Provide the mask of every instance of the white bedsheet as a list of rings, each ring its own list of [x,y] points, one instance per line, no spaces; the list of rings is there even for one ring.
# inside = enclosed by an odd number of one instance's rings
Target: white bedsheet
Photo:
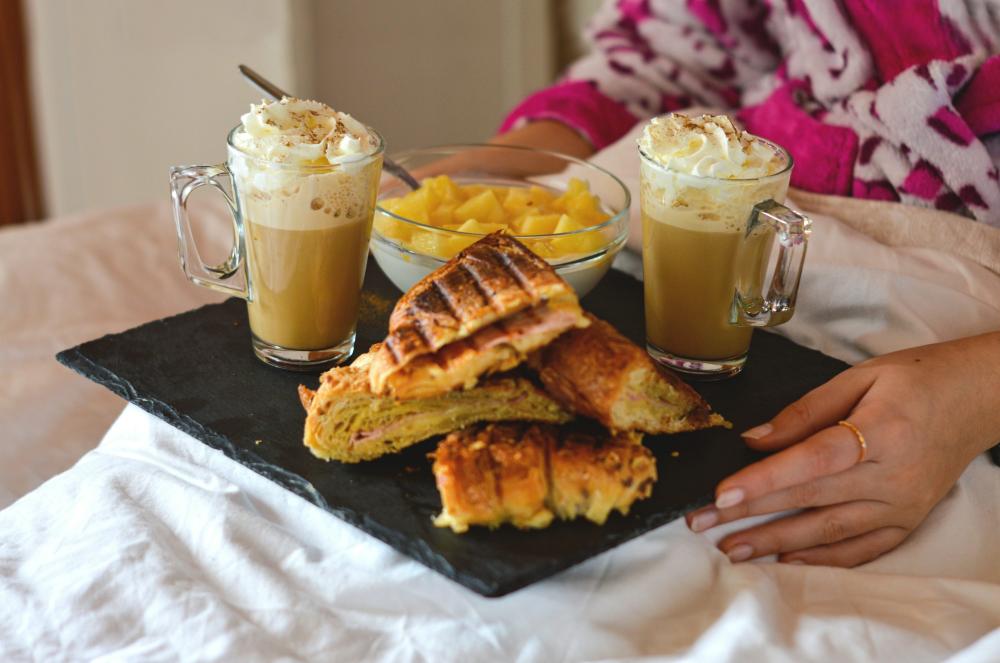
[[[735,661],[923,660],[1000,661],[1000,469],[981,456],[916,533],[898,549],[861,569],[843,570],[758,563],[733,565],[712,546],[724,532],[696,536],[676,521],[549,580],[500,599],[484,599],[421,566],[135,408],[127,408],[95,451],[0,513],[0,660],[464,660],[556,661],[641,659]],[[165,206],[147,206],[0,232],[0,427],[0,500],[11,501],[70,464],[95,442],[123,405],[116,398],[55,364],[50,355],[68,345],[216,299],[182,280]],[[828,218],[818,218],[797,317],[783,331],[803,343],[852,361],[869,354],[1000,327],[1000,277],[974,265],[933,251],[888,249]],[[623,150],[602,156],[622,175],[631,172]],[[208,234],[218,247],[227,231],[221,223]]]
[[[966,661],[996,661],[1000,635],[1000,574],[996,568],[998,472],[983,458],[972,467],[925,528],[903,548],[860,571],[767,564],[732,565],[706,538],[690,533],[681,521],[654,531],[552,579],[500,599],[484,599],[434,573],[135,408],[129,406],[94,453],[0,514],[0,660],[86,660],[109,654],[116,660],[261,660],[528,661],[625,660],[652,656],[705,661],[937,661],[963,648]]]
[[[172,223],[167,205],[147,205],[85,214],[0,230],[0,368],[4,374],[0,387],[0,509],[57,473],[68,469],[85,452],[93,448],[123,408],[122,401],[106,389],[79,377],[55,362],[54,355],[61,350],[109,333],[119,332],[142,323],[223,299],[219,295],[191,285],[180,272]],[[220,261],[229,231],[218,208],[204,204],[195,206],[196,228],[202,232],[206,255]]]

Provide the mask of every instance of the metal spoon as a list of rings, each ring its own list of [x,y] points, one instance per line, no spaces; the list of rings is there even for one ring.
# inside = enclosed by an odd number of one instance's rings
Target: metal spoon
[[[240,63],[238,67],[241,74],[268,97],[277,100],[290,95],[247,66]],[[421,184],[402,166],[386,156],[383,159],[383,168],[391,174],[405,183],[412,189],[417,190]]]

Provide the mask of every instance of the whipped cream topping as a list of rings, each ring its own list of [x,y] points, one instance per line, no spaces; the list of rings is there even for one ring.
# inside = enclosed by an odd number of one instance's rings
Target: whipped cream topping
[[[785,159],[766,144],[747,132],[738,130],[726,115],[691,117],[674,113],[652,119],[645,127],[638,143],[642,153],[661,166],[670,170],[696,176],[724,179],[747,179],[763,177],[774,174],[786,165]]]
[[[285,97],[280,100],[251,105],[250,111],[242,116],[242,129],[233,135],[233,144],[240,150],[257,158],[278,163],[307,166],[314,165],[339,164],[357,160],[374,153],[379,140],[361,123],[348,114],[339,112],[320,102]]]

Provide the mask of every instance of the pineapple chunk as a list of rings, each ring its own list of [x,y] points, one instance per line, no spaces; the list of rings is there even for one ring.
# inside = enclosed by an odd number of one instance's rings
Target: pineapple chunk
[[[417,190],[406,194],[405,198],[409,198],[416,207],[421,208],[429,214],[434,209],[441,203],[441,196],[435,191],[433,187],[427,186],[422,186]]]
[[[391,211],[400,216],[424,224],[428,224],[428,212],[422,201],[409,196],[412,194],[408,194],[397,203]]]
[[[525,244],[530,250],[543,259],[550,260],[557,258],[558,254],[554,249],[551,242],[548,240],[533,240],[529,239],[525,240]]]
[[[581,232],[565,237],[556,238],[551,241],[554,250],[561,256],[582,253],[588,253],[599,250],[604,244],[598,231]],[[585,226],[565,215],[561,215],[554,233],[568,233],[583,230]]]
[[[531,200],[532,204],[540,209],[550,206],[556,197],[551,192],[538,186],[532,185],[528,191],[529,199]]]
[[[476,196],[488,189],[487,185],[472,184],[464,185],[460,187],[462,194],[463,200],[467,200]]]
[[[449,239],[440,233],[432,231],[419,229],[413,233],[409,246],[413,250],[424,254],[442,258],[449,257],[448,252],[450,248],[449,243]]]
[[[436,177],[424,180],[424,184],[432,189],[437,195],[439,201],[445,204],[452,204],[456,206],[465,200],[459,187],[451,178],[446,175],[441,175]]]
[[[447,247],[448,257],[451,257],[476,241],[483,235],[502,230],[507,230],[508,226],[505,224],[482,223],[475,219],[470,219],[459,225],[455,223],[445,227],[451,230],[454,230],[465,233],[475,233],[474,235],[454,236],[449,238]]]
[[[577,221],[565,214],[563,214],[558,218],[558,222],[555,226],[554,233],[567,233],[582,230],[584,226]]]
[[[515,187],[510,189],[503,201],[503,207],[506,212],[513,216],[522,215],[532,210],[534,206],[531,200],[527,189],[519,187]]]
[[[402,198],[388,198],[378,202],[378,205],[384,209],[395,213]]]
[[[480,238],[472,236],[461,236],[459,237],[453,237],[448,240],[448,253],[447,257],[452,257],[472,244]]]
[[[469,219],[481,219],[487,223],[502,223],[506,217],[504,211],[492,190],[486,189],[480,193],[470,198],[456,209],[453,215],[454,221],[463,221]]]
[[[410,241],[411,235],[410,226],[386,215],[380,213],[375,215],[374,224],[376,231],[384,237],[406,243]]]
[[[588,184],[577,178],[571,178],[565,191],[552,202],[552,207],[557,211],[566,213],[570,212],[571,204],[580,197],[590,197]]]
[[[573,218],[585,225],[595,225],[601,222],[607,218],[601,211],[595,197],[588,193],[583,193],[567,200],[566,205],[566,213]]]
[[[514,187],[502,186],[489,186],[488,188],[493,191],[498,201],[502,204],[505,200],[506,197],[513,188]]]
[[[507,222],[508,230],[511,234],[516,236],[522,234],[523,234],[522,228],[526,215],[521,215],[513,216],[509,216]]]
[[[429,217],[430,223],[436,226],[445,226],[452,223],[454,213],[458,206],[458,203],[442,203],[430,212]]]
[[[474,219],[470,219],[455,228],[455,230],[466,233],[475,233],[475,235],[454,236],[449,239],[448,250],[452,256],[479,240],[481,235],[489,234],[492,224],[483,224]]]
[[[525,217],[521,225],[521,232],[526,235],[538,235],[551,234],[554,232],[561,232],[556,230],[557,225],[560,220],[560,216],[556,214],[546,214],[544,215],[530,215]]]
[[[462,232],[483,234],[483,235],[502,230],[507,228],[506,224],[500,223],[482,223],[475,219],[470,219],[457,228]]]

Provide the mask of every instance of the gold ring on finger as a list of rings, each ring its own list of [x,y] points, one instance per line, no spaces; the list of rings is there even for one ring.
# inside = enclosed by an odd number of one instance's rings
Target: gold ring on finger
[[[843,420],[837,422],[839,425],[844,427],[851,431],[857,440],[859,447],[859,455],[856,464],[864,461],[867,455],[867,444],[864,436],[858,427],[849,421]]]

